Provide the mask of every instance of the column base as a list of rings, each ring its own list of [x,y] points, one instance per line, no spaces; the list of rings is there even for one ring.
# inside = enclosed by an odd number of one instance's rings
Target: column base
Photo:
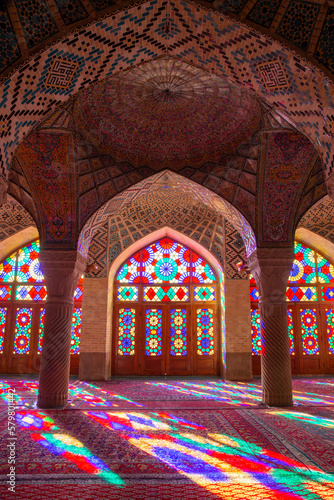
[[[64,408],[67,404],[68,393],[65,394],[49,396],[45,396],[39,395],[37,405],[38,408],[45,409],[57,409]]]
[[[262,394],[262,403],[269,406],[280,407],[286,407],[293,406],[293,402],[292,393],[285,393],[269,394],[263,391]]]

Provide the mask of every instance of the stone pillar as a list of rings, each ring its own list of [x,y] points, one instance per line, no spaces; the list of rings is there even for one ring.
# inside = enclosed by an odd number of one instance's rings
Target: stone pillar
[[[8,184],[4,179],[0,177],[0,206],[1,206],[7,202],[7,194]]]
[[[262,402],[270,406],[289,406],[293,404],[292,397],[292,382],[287,319],[286,289],[290,272],[292,267],[294,256],[293,248],[259,248],[250,255],[248,259],[249,267],[256,281],[259,291],[259,306],[261,322],[261,334],[262,350],[261,354]]]
[[[79,279],[86,269],[86,259],[75,250],[41,250],[40,255],[40,261],[48,292],[45,310],[45,324],[39,381],[38,408],[53,408],[66,406],[67,401],[70,364],[71,330],[73,307],[73,295]]]
[[[250,293],[249,278],[245,279],[225,279],[225,294],[226,312],[225,316],[226,326],[226,361],[225,376],[226,380],[244,381],[252,379],[252,359],[251,340],[250,317]]]

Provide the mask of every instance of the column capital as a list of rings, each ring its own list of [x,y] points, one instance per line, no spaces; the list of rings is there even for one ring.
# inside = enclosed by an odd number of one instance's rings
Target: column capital
[[[41,250],[39,257],[42,271],[45,278],[48,294],[48,302],[54,301],[59,302],[64,302],[72,301],[75,288],[81,275],[85,272],[87,259],[75,250]]]
[[[253,275],[259,290],[259,302],[285,302],[286,289],[294,258],[294,251],[293,247],[287,248],[257,248],[248,258],[248,265]]]

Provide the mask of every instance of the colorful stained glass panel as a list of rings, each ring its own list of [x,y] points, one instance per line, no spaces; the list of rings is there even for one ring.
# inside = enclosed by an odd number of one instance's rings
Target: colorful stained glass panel
[[[197,342],[197,354],[202,355],[214,355],[214,342],[213,319],[213,310],[209,308],[204,308],[202,309],[197,309],[196,318]]]
[[[295,243],[294,253],[295,257],[289,279],[289,282],[302,284],[305,283],[314,283],[316,280],[315,253],[314,251],[306,247],[300,243]]]
[[[71,348],[70,353],[73,354],[79,354],[80,350],[81,327],[82,308],[74,308],[73,311],[72,321],[71,342]]]
[[[317,322],[316,309],[304,309],[300,311],[302,339],[303,355],[315,355],[319,354],[319,352]]]
[[[259,295],[257,287],[250,287],[250,300],[253,302],[258,302],[259,298]]]
[[[330,355],[334,355],[334,310],[332,309],[326,309],[327,330],[328,347],[328,351]]]
[[[0,288],[0,300],[9,300],[11,296],[11,292],[12,288],[10,285],[1,285]]]
[[[15,277],[16,257],[16,253],[15,253],[8,257],[0,263],[0,281],[3,282],[13,282]]]
[[[144,301],[154,301],[177,302],[179,301],[183,302],[189,300],[189,292],[187,287],[157,287],[151,286],[153,287],[144,287],[143,298]]]
[[[215,299],[215,288],[213,287],[195,287],[194,290],[194,300],[197,301],[214,301]]]
[[[259,310],[255,309],[251,309],[251,329],[252,351],[252,355],[261,355],[261,336],[260,315]]]
[[[138,301],[138,287],[137,287],[118,286],[117,289],[117,301]]]
[[[14,343],[13,354],[29,354],[30,338],[31,334],[32,308],[17,308],[15,328]]]
[[[118,355],[135,355],[135,310],[128,308],[123,308],[119,310],[119,326],[118,331],[119,335],[118,344]]]
[[[316,287],[287,287],[287,291],[286,294],[287,300],[292,302],[305,301],[316,301],[317,299]]]
[[[44,335],[45,319],[45,308],[42,308],[40,311],[39,331],[38,344],[38,354],[41,354],[42,352],[43,339]]]
[[[4,343],[5,328],[6,322],[7,312],[7,308],[1,307],[0,310],[0,354],[2,354],[3,353]]]
[[[171,355],[184,356],[187,354],[187,320],[186,309],[172,309],[170,319],[170,351]]]
[[[35,241],[29,245],[24,247],[19,250],[18,255],[17,282],[44,282],[44,277],[41,270],[39,259],[39,242]]]
[[[249,276],[250,284],[252,285],[256,285],[256,282],[254,277],[250,272]]]
[[[317,254],[317,259],[318,277],[318,281],[322,283],[330,283],[334,281],[334,266],[325,258]]]
[[[195,283],[211,283],[216,280],[212,269],[206,262],[203,258],[198,256],[194,251],[192,254],[192,281]]]
[[[29,286],[31,285],[25,285],[23,286],[17,286],[16,291],[16,300],[32,300],[36,301],[45,300],[47,296],[47,294],[46,287],[41,285],[42,286],[35,285]]]
[[[83,292],[83,287],[82,285],[78,285],[75,289],[73,298],[77,301],[81,301],[82,300]]]
[[[190,250],[182,245],[167,237],[166,237],[147,247],[143,251],[143,271],[142,278],[144,283],[189,283],[190,279]]]
[[[334,301],[334,287],[321,287],[321,300],[326,301]]]
[[[294,345],[293,326],[293,322],[292,311],[288,309],[287,312],[288,331],[289,339],[289,346],[290,354],[294,355],[295,353]]]
[[[147,309],[145,319],[145,355],[150,356],[161,356],[162,352],[162,309]]]
[[[138,252],[129,259],[126,262],[120,269],[117,275],[116,280],[122,283],[138,283],[140,280],[140,252]]]

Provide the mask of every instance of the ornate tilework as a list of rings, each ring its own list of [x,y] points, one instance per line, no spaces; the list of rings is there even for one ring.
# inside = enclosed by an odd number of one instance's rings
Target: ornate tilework
[[[110,6],[116,5],[114,0],[90,0],[90,1],[96,9],[97,11],[102,10]]]
[[[316,5],[309,2],[296,0],[291,0],[288,8],[285,13],[277,31],[281,36],[295,43],[302,49],[307,50],[308,46],[314,26],[316,20],[320,9],[319,5]]]
[[[242,239],[238,231],[234,228],[230,222],[225,221],[225,251],[226,255],[225,257],[225,261],[226,279],[248,279],[246,274],[241,272],[239,273],[237,270],[236,264],[242,260],[246,262],[246,253],[244,244]]]
[[[86,276],[91,277],[100,277],[102,278],[107,276],[108,242],[108,225],[109,224],[105,223],[100,226],[96,228],[89,248],[88,261],[88,266],[92,265],[93,266]],[[94,267],[96,265],[97,269]]]
[[[2,6],[0,6],[0,42],[1,46],[0,57],[0,73],[19,58],[21,54],[12,24],[5,5]]]
[[[289,82],[287,78],[285,73],[284,68],[280,60],[276,60],[274,61],[269,61],[262,63],[258,65],[258,70],[264,86],[268,90],[274,90],[281,89],[289,87]]]
[[[57,26],[47,5],[44,0],[29,0],[28,2],[25,0],[15,0],[15,2],[18,12],[25,37],[29,48],[33,48],[33,47],[52,35],[56,34],[58,30]]]
[[[214,4],[222,11],[227,11],[235,13],[239,13],[245,5],[247,2],[247,0],[224,0],[220,1],[218,0],[219,1]]]
[[[246,18],[264,27],[269,28],[271,23],[275,16],[279,6],[282,0],[258,0]]]
[[[334,72],[334,53],[333,49],[334,41],[334,8],[330,7],[327,12],[325,22],[323,26],[314,55],[314,57],[331,71]]]
[[[79,0],[55,0],[57,6],[59,10],[60,14],[66,25],[79,21],[87,17],[88,15],[82,4]]]
[[[52,64],[45,81],[45,86],[54,88],[65,89],[69,86],[73,78],[78,67],[78,62],[69,61],[62,59],[55,59]]]
[[[2,241],[14,234],[30,226],[35,226],[35,223],[31,216],[24,208],[24,207],[15,200],[12,197],[8,196],[8,201],[0,207],[0,241]]]
[[[334,243],[334,205],[333,201],[328,197],[330,196],[326,196],[317,203],[303,216],[298,225],[298,227],[304,227]]]

